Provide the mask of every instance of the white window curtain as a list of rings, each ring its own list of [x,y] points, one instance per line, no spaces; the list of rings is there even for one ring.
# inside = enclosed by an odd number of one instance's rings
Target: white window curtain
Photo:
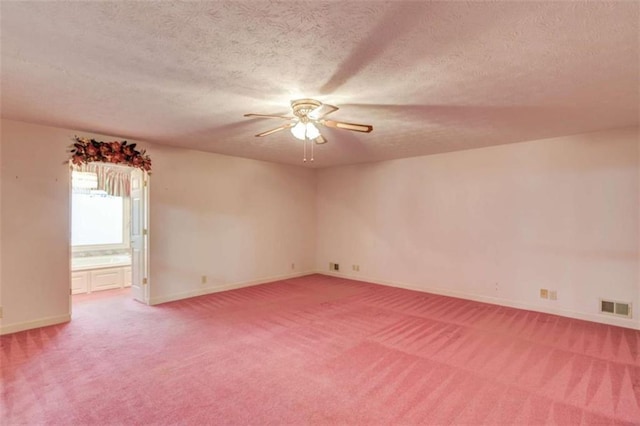
[[[130,169],[99,163],[90,163],[79,166],[74,165],[73,170],[78,172],[72,181],[73,189],[81,191],[91,189],[95,189],[105,191],[108,195],[122,197],[128,197],[130,194]],[[97,182],[95,177],[93,175],[97,176]]]

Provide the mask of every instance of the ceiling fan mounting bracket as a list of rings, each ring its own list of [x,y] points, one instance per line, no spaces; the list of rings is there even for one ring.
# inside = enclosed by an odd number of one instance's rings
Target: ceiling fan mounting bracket
[[[308,119],[307,116],[309,113],[322,105],[322,103],[316,100],[312,99],[300,99],[298,100],[291,101],[291,105],[292,109],[294,115],[304,122]]]

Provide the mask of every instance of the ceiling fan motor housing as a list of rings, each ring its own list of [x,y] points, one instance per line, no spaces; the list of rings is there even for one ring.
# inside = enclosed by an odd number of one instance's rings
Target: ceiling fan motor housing
[[[310,99],[301,99],[297,100],[291,101],[291,107],[294,115],[304,122],[308,120],[307,116],[309,113],[322,105],[322,103],[316,100]]]

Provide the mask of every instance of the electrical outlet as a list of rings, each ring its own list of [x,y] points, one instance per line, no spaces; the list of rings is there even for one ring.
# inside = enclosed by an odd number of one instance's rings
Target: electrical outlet
[[[553,290],[549,292],[549,299],[552,300],[557,300],[557,291]]]
[[[3,318],[3,310],[1,306],[0,307],[0,318]]]
[[[352,270],[355,271],[359,271],[360,269],[359,265],[354,265],[356,264],[352,265]]]
[[[291,263],[291,269],[294,270],[295,270],[295,263]]]
[[[339,271],[339,264],[335,263],[330,263],[329,269],[332,271]]]
[[[207,276],[205,275],[204,274],[201,278],[201,284],[206,284],[207,282]]]
[[[540,289],[540,298],[547,299],[549,298],[549,293],[548,289]]]

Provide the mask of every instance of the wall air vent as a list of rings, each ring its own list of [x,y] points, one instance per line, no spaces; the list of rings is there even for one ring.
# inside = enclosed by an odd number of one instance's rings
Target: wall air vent
[[[600,312],[628,318],[632,318],[632,308],[631,303],[626,303],[622,302],[612,301],[601,299],[600,302]]]

